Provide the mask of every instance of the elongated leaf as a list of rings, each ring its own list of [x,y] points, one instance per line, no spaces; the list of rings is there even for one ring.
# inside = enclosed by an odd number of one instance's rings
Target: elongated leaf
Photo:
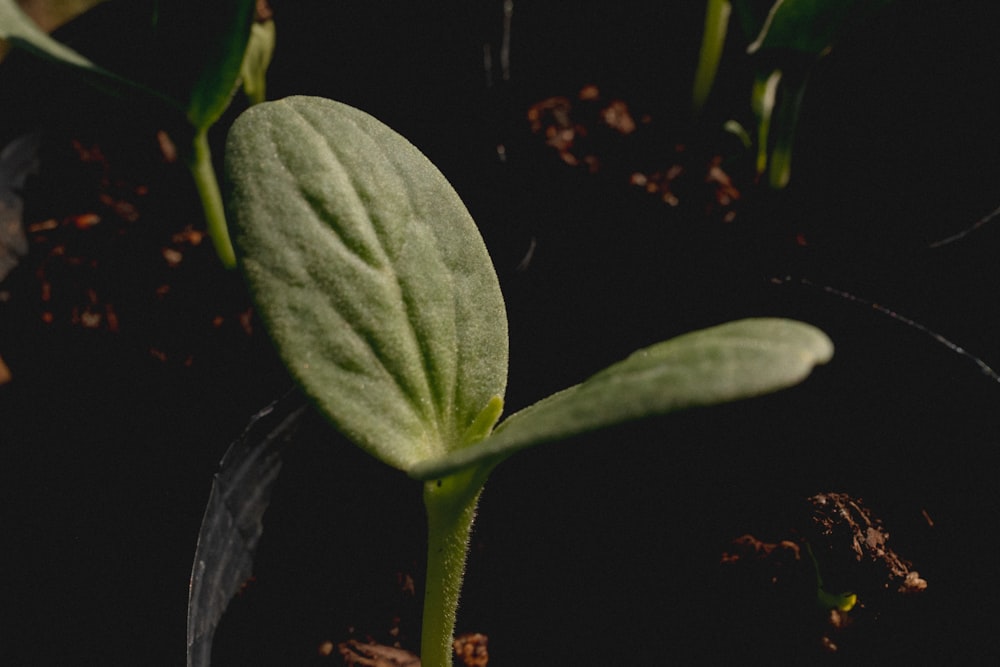
[[[274,21],[270,19],[262,22],[255,22],[252,27],[249,41],[241,65],[240,74],[243,90],[252,105],[264,102],[266,98],[266,73],[270,65],[276,45],[276,30]]]
[[[60,66],[72,68],[83,80],[107,93],[120,97],[153,100],[184,113],[196,129],[203,130],[213,124],[226,109],[236,89],[253,19],[255,0],[223,0],[211,3],[193,1],[166,3],[153,17],[155,32],[151,34],[164,60],[155,80],[135,81],[109,70],[49,36],[11,0],[0,0],[0,37],[8,40],[13,46],[27,50]]]
[[[106,93],[118,97],[132,97],[155,102],[182,112],[184,107],[180,102],[142,84],[123,77],[100,66],[73,49],[57,41],[41,30],[35,22],[17,6],[14,0],[0,0],[0,38],[5,39],[16,48],[22,48],[58,66],[72,69],[85,81]]]
[[[231,599],[252,574],[253,558],[263,530],[263,517],[270,502],[271,491],[281,469],[283,450],[297,431],[307,407],[304,398],[296,392],[291,392],[255,415],[240,438],[229,447],[215,476],[200,531],[193,565],[189,595],[187,637],[187,662],[189,667],[208,667],[216,628]]]
[[[0,0],[0,38],[8,40],[15,45],[35,51],[39,55],[71,65],[87,69],[95,69],[96,65],[72,49],[53,39],[40,28],[30,16],[20,9],[15,0]]]
[[[786,49],[820,57],[830,49],[845,24],[862,19],[867,15],[888,4],[891,0],[777,0],[771,8],[757,37],[747,50],[750,54],[767,49]]]
[[[228,139],[226,164],[233,191],[229,201],[238,256],[266,324],[288,368],[332,422],[354,442],[383,461],[404,470],[461,446],[463,435],[483,409],[492,412],[506,385],[507,331],[504,303],[487,251],[468,212],[445,178],[411,143],[375,119],[353,107],[320,98],[293,97],[252,107],[235,122]]]
[[[32,0],[20,3],[21,8],[28,14],[43,31],[50,33],[55,29],[99,4],[108,0]]]
[[[704,30],[697,67],[695,72],[692,98],[694,114],[700,113],[705,105],[714,84],[726,40],[732,5],[728,0],[708,0],[704,25]]]
[[[161,4],[156,16],[155,35],[163,56],[162,71],[163,87],[185,102],[188,119],[195,128],[203,130],[214,124],[229,105],[233,95],[237,90],[241,67],[250,37],[256,0],[173,0]]]
[[[814,366],[829,361],[834,346],[824,334],[810,325],[790,320],[765,318],[736,321],[688,334],[642,349],[577,385],[557,393],[509,417],[488,437],[476,445],[415,466],[409,473],[419,479],[436,479],[472,465],[491,465],[526,447],[563,439],[638,418],[761,395],[802,382]]]

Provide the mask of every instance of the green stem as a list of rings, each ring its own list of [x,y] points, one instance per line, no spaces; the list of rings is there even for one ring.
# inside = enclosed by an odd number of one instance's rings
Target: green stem
[[[751,104],[757,123],[757,148],[756,171],[759,177],[768,169],[770,141],[770,130],[777,89],[782,76],[782,71],[777,69],[770,72],[758,72],[753,85]]]
[[[459,472],[444,479],[425,482],[424,499],[428,520],[428,545],[421,648],[421,663],[423,667],[452,667],[452,645],[470,535],[477,503],[489,471],[477,470]]]
[[[793,143],[808,77],[803,75],[793,77],[786,76],[782,86],[782,93],[778,101],[778,108],[775,114],[774,138],[769,170],[769,185],[774,189],[782,189],[787,186],[790,180]]]
[[[222,198],[213,164],[206,130],[201,130],[195,136],[193,142],[193,152],[189,160],[189,167],[200,197],[205,218],[208,234],[224,267],[230,270],[236,266],[235,253],[228,232]]]
[[[698,64],[696,70],[692,97],[693,105],[693,111],[696,116],[700,113],[706,103],[714,82],[724,47],[732,5],[728,0],[708,0],[704,28],[704,35],[701,45]]]

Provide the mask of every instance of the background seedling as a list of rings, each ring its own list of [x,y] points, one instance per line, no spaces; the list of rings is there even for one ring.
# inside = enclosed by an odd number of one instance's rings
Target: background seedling
[[[231,267],[235,262],[208,140],[208,132],[227,108],[241,80],[251,101],[261,101],[264,96],[264,76],[274,48],[274,25],[266,20],[253,29],[256,0],[229,0],[210,4],[193,2],[149,3],[149,9],[138,13],[145,21],[125,28],[144,35],[149,51],[137,56],[137,60],[149,59],[146,75],[136,78],[111,71],[51,37],[12,0],[0,0],[0,37],[16,48],[24,49],[136,108],[146,104],[176,117],[175,124],[186,134],[175,137],[198,190],[209,234],[222,263]],[[68,18],[67,14],[56,11],[57,20]]]
[[[726,42],[731,17],[735,12],[746,54],[752,57],[753,69],[750,104],[756,127],[749,132],[733,119],[726,125],[750,147],[756,146],[755,168],[759,177],[767,173],[767,182],[773,189],[785,188],[791,176],[791,159],[794,134],[810,72],[817,61],[829,52],[850,26],[888,4],[891,0],[778,0],[769,5],[751,0],[708,0],[704,34],[693,86],[693,106],[696,116],[704,109],[715,81]]]

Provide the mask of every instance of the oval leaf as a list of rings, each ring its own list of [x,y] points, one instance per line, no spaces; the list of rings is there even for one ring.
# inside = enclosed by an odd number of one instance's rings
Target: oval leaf
[[[293,97],[252,107],[234,123],[227,145],[227,172],[232,184],[230,206],[237,252],[265,323],[289,369],[326,415],[355,443],[390,465],[403,469],[461,446],[463,435],[494,397],[504,393],[507,368],[507,326],[503,299],[486,248],[467,210],[442,174],[411,143],[375,119],[352,107],[321,98]]]
[[[476,445],[418,465],[409,474],[419,479],[436,479],[473,465],[493,465],[519,450],[647,416],[665,414],[683,409],[712,405],[764,394],[802,382],[814,366],[829,361],[834,347],[825,334],[810,325],[790,320],[762,318],[736,321],[680,336],[638,351],[587,380],[544,399],[506,419],[489,437]]]

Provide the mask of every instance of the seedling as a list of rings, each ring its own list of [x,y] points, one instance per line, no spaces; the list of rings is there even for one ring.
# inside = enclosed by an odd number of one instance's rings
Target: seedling
[[[746,52],[754,62],[750,105],[757,127],[749,133],[734,119],[727,123],[727,128],[742,138],[748,148],[756,146],[755,168],[759,177],[766,174],[769,185],[776,189],[784,188],[790,180],[793,139],[808,79],[815,63],[830,51],[847,27],[888,4],[892,0],[777,0],[768,7],[752,0],[707,0],[704,35],[695,76],[692,99],[695,115],[699,114],[705,105],[716,78],[727,37],[731,14],[735,12],[744,40]]]
[[[149,31],[155,52],[176,55],[168,62],[170,70],[150,72],[150,80],[133,80],[103,67],[49,36],[11,0],[0,0],[0,38],[69,71],[96,88],[134,104],[151,104],[178,117],[178,126],[190,128],[190,137],[182,137],[180,148],[199,192],[209,235],[223,264],[229,267],[235,266],[235,257],[228,234],[223,205],[209,147],[208,132],[227,108],[241,81],[251,101],[263,100],[264,77],[274,46],[273,21],[253,26],[255,0],[227,0],[211,3],[151,3],[147,25],[131,26],[127,30]]]
[[[827,336],[807,324],[781,319],[751,319],[732,322],[656,344],[499,422],[507,378],[508,344],[504,301],[486,247],[464,205],[442,174],[408,141],[363,111],[322,98],[294,97],[254,106],[234,122],[227,144],[226,171],[232,186],[228,204],[239,261],[263,319],[287,367],[317,408],[358,447],[421,483],[428,522],[428,555],[421,650],[424,667],[451,666],[452,639],[473,515],[486,480],[497,465],[520,450],[638,418],[759,395],[798,383],[833,354]],[[197,557],[196,579],[203,576],[207,562]],[[188,625],[210,633],[215,623],[192,623]]]

